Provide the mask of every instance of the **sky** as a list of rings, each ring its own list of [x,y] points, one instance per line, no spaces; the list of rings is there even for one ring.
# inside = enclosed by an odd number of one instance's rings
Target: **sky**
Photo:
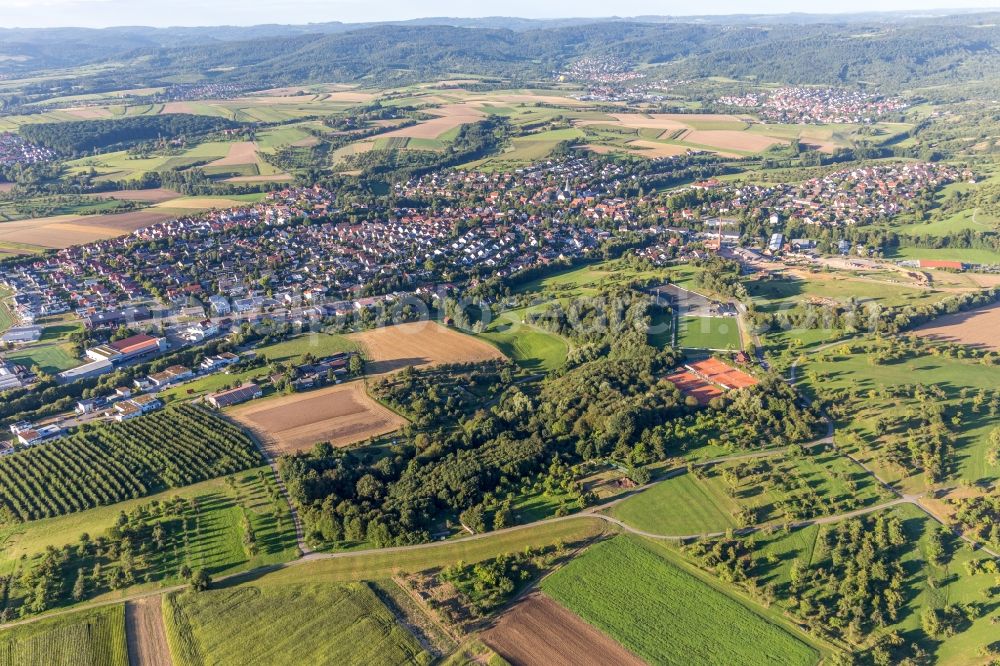
[[[860,11],[930,10],[956,5],[966,8],[1000,8],[1000,0],[810,0],[807,4],[797,0],[715,0],[711,3],[693,3],[688,0],[588,0],[507,0],[501,3],[470,0],[297,0],[0,0],[0,27],[48,27],[61,26],[104,27],[118,25],[178,26],[247,25],[266,23],[298,24],[333,21],[353,22],[399,20],[432,16],[471,17],[500,15],[532,18],[603,17],[612,12],[619,16],[752,13],[763,14],[795,12],[826,13]]]

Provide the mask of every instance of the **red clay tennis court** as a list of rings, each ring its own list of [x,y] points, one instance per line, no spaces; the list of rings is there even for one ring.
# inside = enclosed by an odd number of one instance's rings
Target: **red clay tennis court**
[[[758,383],[756,378],[740,370],[734,368],[714,358],[707,358],[684,366],[692,372],[714,383],[719,384],[729,389],[737,389],[752,386]]]
[[[723,391],[718,387],[690,372],[685,370],[681,370],[666,377],[666,379],[675,385],[684,395],[694,397],[700,405],[707,405],[712,398],[722,395]]]

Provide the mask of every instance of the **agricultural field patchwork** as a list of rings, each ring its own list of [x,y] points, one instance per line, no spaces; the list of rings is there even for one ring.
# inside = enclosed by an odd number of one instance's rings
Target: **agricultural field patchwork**
[[[102,666],[128,666],[129,662],[126,646],[125,623],[123,606],[120,604],[93,609],[80,611],[56,618],[47,619],[34,623],[4,630],[0,635],[0,666],[76,666],[80,664],[92,664]]]
[[[622,536],[596,545],[542,582],[541,589],[548,595],[647,661],[660,664],[688,664],[695,660],[705,663],[758,664],[763,661],[776,664],[817,664],[820,654],[815,648],[741,602],[723,593],[667,560],[653,545],[633,537]]]

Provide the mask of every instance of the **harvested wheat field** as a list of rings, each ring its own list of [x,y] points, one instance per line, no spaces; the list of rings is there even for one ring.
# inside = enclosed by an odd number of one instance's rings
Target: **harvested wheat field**
[[[649,157],[667,157],[684,154],[692,149],[682,145],[668,144],[645,140],[634,140],[627,143],[628,147],[635,149],[631,151],[634,154]]]
[[[731,150],[749,152],[759,152],[765,150],[773,145],[787,143],[786,141],[763,135],[737,130],[693,130],[683,136],[682,140],[690,143],[708,146],[722,150]]]
[[[318,442],[328,441],[336,446],[344,446],[394,431],[406,424],[406,420],[369,397],[361,380],[313,391],[248,403],[231,411],[230,415],[254,431],[263,440],[273,456],[307,450]]]
[[[293,176],[288,173],[278,173],[280,174],[244,176],[238,176],[227,178],[222,182],[241,183],[277,182],[282,182],[292,180]]]
[[[165,114],[181,113],[188,114],[195,114],[196,112],[195,108],[190,102],[178,101],[174,101],[170,102],[166,102],[163,106],[162,113]]]
[[[442,364],[480,362],[505,358],[495,347],[474,337],[463,334],[430,321],[421,321],[373,329],[346,336],[365,350],[368,363],[366,370],[370,374],[380,374],[396,371],[408,366],[422,367]]]
[[[1000,351],[1000,303],[983,308],[946,315],[916,329],[915,334],[932,339]]]
[[[381,137],[403,137],[433,139],[461,125],[475,122],[485,117],[482,111],[472,104],[447,104],[438,108],[432,109],[426,109],[428,113],[440,116],[417,124],[392,131],[379,135]]]
[[[172,664],[172,659],[167,640],[162,614],[162,598],[158,595],[127,602],[125,606],[125,625],[129,662],[130,666],[162,666]]]
[[[549,598],[540,593],[534,593],[520,602],[502,616],[493,627],[482,633],[482,640],[513,666],[581,666],[611,664],[626,666],[641,666],[643,661],[610,638]]]
[[[98,199],[115,199],[127,201],[136,201],[150,203],[160,203],[181,197],[181,194],[172,190],[164,188],[149,188],[151,189],[133,190],[121,190],[104,192],[88,195],[87,196]]]
[[[208,166],[228,166],[250,164],[257,164],[257,147],[256,142],[244,141],[242,142],[236,142],[230,145],[228,154],[224,157],[216,160],[208,164]]]
[[[117,214],[84,216],[74,215],[64,215],[11,222],[0,224],[0,241],[11,243],[19,243],[55,249],[60,249],[79,244],[117,237],[162,221],[175,218],[177,212],[162,210],[143,210]]]
[[[80,119],[99,119],[110,118],[111,114],[108,109],[101,107],[75,107],[62,109],[65,113]]]

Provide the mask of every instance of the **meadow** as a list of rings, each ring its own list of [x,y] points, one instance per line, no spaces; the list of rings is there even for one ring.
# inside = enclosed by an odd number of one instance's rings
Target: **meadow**
[[[204,664],[268,664],[277,663],[376,664],[397,665],[428,662],[429,658],[416,640],[396,619],[365,583],[335,585],[320,583],[292,585],[243,585],[198,593],[171,593],[164,597],[164,616],[171,652],[177,666]]]
[[[607,510],[608,514],[638,529],[657,534],[680,536],[721,532],[736,526],[733,516],[736,507],[731,499],[713,493],[692,474],[687,473],[667,479]]]
[[[559,367],[565,362],[569,349],[569,344],[561,336],[521,323],[526,309],[520,308],[505,311],[482,332],[477,335],[493,344],[506,356],[525,369],[534,372],[548,372]]]
[[[1000,478],[1000,469],[986,462],[989,433],[996,424],[984,408],[978,413],[967,409],[968,396],[982,390],[991,393],[997,389],[996,368],[970,359],[954,358],[938,353],[934,343],[928,343],[918,352],[907,352],[902,358],[874,365],[864,350],[856,344],[846,342],[823,351],[807,353],[807,361],[799,369],[803,387],[807,394],[819,388],[851,390],[868,398],[846,406],[848,411],[838,424],[838,441],[862,461],[873,466],[882,477],[910,492],[927,490],[925,474],[909,475],[884,454],[885,446],[908,434],[899,430],[901,423],[905,426],[907,414],[920,406],[916,399],[894,396],[897,388],[917,385],[934,386],[944,391],[945,399],[933,401],[942,407],[961,410],[959,433],[946,471],[949,479],[975,483],[986,482]],[[892,342],[881,342],[879,348],[888,350]],[[886,419],[888,426],[881,424],[880,419]],[[855,441],[865,443],[860,448]]]
[[[126,644],[124,609],[120,604],[85,610],[0,631],[0,666],[78,666],[82,664],[93,666],[129,666]]]
[[[759,664],[816,664],[821,656],[817,650],[734,598],[726,595],[670,562],[657,552],[656,546],[630,536],[620,536],[593,546],[569,564],[543,580],[541,587],[544,592],[651,663],[684,665],[692,663]]]

